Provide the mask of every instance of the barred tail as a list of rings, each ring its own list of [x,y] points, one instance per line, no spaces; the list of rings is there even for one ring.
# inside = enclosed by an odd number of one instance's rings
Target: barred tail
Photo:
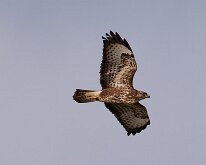
[[[101,92],[101,91],[85,90],[80,89],[76,89],[75,94],[74,92],[73,98],[76,102],[80,103],[84,103],[97,101],[99,100],[98,97]]]

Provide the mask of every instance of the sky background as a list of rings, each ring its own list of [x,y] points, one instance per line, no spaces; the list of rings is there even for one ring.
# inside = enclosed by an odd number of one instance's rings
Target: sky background
[[[206,94],[206,0],[140,0],[116,1],[106,0],[102,1],[94,0],[87,1],[53,0],[0,0],[0,165],[113,165],[137,164],[146,165],[190,165],[206,163],[206,129],[205,110]],[[89,89],[100,89],[99,78],[99,71],[102,55],[102,36],[110,30],[116,31],[130,43],[136,58],[139,67],[134,79],[135,88],[148,92],[152,98],[141,101],[147,108],[152,123],[144,130],[135,136],[127,136],[126,132],[111,113],[105,108],[103,103],[79,104],[73,101],[72,96],[76,88]]]

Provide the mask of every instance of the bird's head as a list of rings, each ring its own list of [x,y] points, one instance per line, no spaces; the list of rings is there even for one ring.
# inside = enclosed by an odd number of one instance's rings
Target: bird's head
[[[150,95],[145,92],[141,91],[138,91],[137,93],[139,100],[145,99],[146,98],[150,98]]]

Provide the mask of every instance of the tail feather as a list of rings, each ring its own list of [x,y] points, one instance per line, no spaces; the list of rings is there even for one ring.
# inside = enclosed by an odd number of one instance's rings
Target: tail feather
[[[88,90],[76,89],[75,94],[74,92],[73,98],[76,102],[80,103],[84,103],[97,101],[99,100],[98,97],[101,91]]]

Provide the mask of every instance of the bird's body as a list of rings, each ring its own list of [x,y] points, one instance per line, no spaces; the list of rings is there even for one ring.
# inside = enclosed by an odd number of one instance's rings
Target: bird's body
[[[106,37],[107,38],[103,37],[104,48],[103,49],[103,58],[100,70],[100,82],[102,86],[102,90],[95,91],[93,90],[87,90],[77,89],[73,97],[75,101],[80,103],[84,103],[96,101],[104,102],[106,107],[116,116],[119,121],[127,131],[129,136],[131,133],[134,135],[144,129],[147,125],[151,124],[145,107],[138,102],[141,100],[149,97],[149,95],[145,92],[140,91],[133,88],[133,78],[135,73],[137,69],[137,65],[135,60],[134,55],[130,46],[126,40],[121,38],[118,33],[114,33],[110,31],[110,35],[106,33]]]
[[[129,88],[120,87],[118,88],[111,88],[103,89],[101,93],[100,94],[100,100],[101,102],[112,103],[127,103],[129,104],[134,103],[138,101],[139,101],[137,97],[136,98],[137,94],[137,91],[135,89]]]

